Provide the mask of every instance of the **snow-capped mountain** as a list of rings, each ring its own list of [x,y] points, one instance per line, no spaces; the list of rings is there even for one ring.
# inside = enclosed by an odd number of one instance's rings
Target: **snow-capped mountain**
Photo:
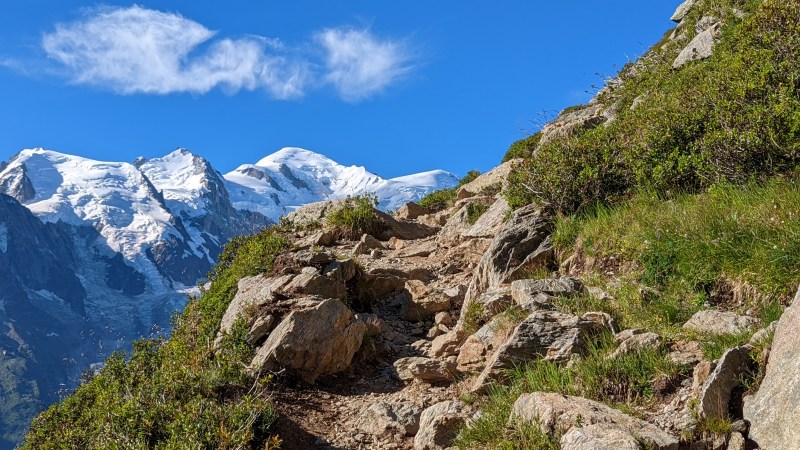
[[[139,158],[132,163],[99,161],[42,149],[23,150],[6,162],[0,162],[0,275],[0,377],[4,380],[4,396],[0,396],[0,449],[11,448],[34,414],[58,398],[58,390],[75,388],[81,373],[116,350],[127,350],[134,339],[168,328],[172,312],[184,306],[187,293],[208,273],[226,242],[237,235],[255,232],[302,204],[360,194],[376,194],[383,209],[394,209],[429,192],[456,184],[457,178],[442,170],[386,180],[358,166],[345,167],[316,152],[287,147],[251,165],[244,165],[223,176],[208,161],[182,148],[156,159]]]
[[[439,170],[390,179],[384,179],[359,166],[344,166],[320,154],[300,148],[285,148],[262,159],[255,164],[245,164],[224,175],[235,208],[258,212],[274,220],[302,205],[319,201],[340,199],[350,195],[368,194],[377,195],[380,209],[394,210],[410,201],[417,200],[428,193],[457,184],[458,179],[450,173]]]

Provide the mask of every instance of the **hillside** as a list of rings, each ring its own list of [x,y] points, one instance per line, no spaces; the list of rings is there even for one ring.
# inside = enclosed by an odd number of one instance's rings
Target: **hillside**
[[[0,164],[0,213],[0,264],[4,274],[0,296],[0,323],[3,336],[0,361],[0,382],[3,386],[0,401],[0,448],[12,448],[21,438],[34,415],[79,385],[83,373],[101,364],[117,350],[129,351],[134,339],[168,335],[171,315],[185,306],[188,296],[212,269],[224,245],[236,236],[255,233],[292,209],[309,202],[369,192],[378,195],[384,207],[392,207],[455,183],[455,177],[441,170],[386,181],[360,167],[345,167],[319,154],[301,149],[285,149],[263,159],[259,180],[271,180],[270,188],[250,191],[250,203],[240,203],[241,192],[251,188],[231,182],[202,157],[180,148],[160,158],[138,159],[133,163],[100,161],[43,149],[29,149]],[[344,180],[360,174],[363,182],[348,185]]]
[[[799,353],[800,215],[797,162],[800,137],[800,4],[793,1],[687,0],[671,17],[678,25],[644,55],[621,70],[588,104],[567,109],[540,131],[511,146],[501,165],[482,175],[471,173],[455,187],[436,191],[387,215],[370,195],[306,205],[256,236],[235,239],[226,246],[205,288],[177,319],[171,339],[139,342],[131,355],[116,354],[75,392],[36,418],[22,448],[103,448],[115,445],[138,448],[521,449],[784,449],[800,447],[794,420],[800,415]],[[269,158],[238,173],[256,179],[264,193],[288,166]],[[328,187],[381,184],[366,172],[352,171],[342,178],[325,175]],[[324,174],[344,172],[317,163]]]

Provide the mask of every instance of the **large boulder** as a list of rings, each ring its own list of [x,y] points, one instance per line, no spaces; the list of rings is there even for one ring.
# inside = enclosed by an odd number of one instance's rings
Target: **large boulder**
[[[240,318],[244,320],[247,325],[250,326],[255,318],[255,312],[261,307],[274,301],[275,293],[282,290],[282,288],[292,280],[292,275],[283,276],[275,278],[268,277],[264,275],[259,275],[251,277],[245,277],[239,280],[237,292],[233,299],[226,310],[221,320],[220,327],[220,334],[229,333],[235,321]]]
[[[678,6],[676,10],[673,14],[670,20],[680,23],[686,16],[694,6],[697,2],[697,0],[687,0]]]
[[[513,299],[510,288],[506,286],[502,286],[500,287],[490,288],[479,296],[476,301],[480,306],[486,316],[492,317],[506,310],[513,305]]]
[[[501,228],[510,209],[507,201],[503,196],[492,204],[464,234],[465,237],[472,238],[493,238]]]
[[[453,208],[456,212],[449,218],[439,233],[436,238],[436,242],[440,245],[447,247],[453,247],[457,245],[465,239],[466,235],[474,225],[469,219],[470,209],[475,207],[475,205],[481,205],[488,208],[496,201],[493,197],[479,196],[474,196],[458,202]]]
[[[419,428],[414,440],[414,450],[439,450],[451,447],[459,431],[470,417],[472,413],[469,407],[457,401],[444,401],[426,409],[421,413]]]
[[[429,214],[433,211],[428,208],[422,206],[414,202],[409,202],[398,209],[394,214],[397,219],[404,220],[412,220],[416,219],[420,216]]]
[[[381,250],[385,249],[382,243],[374,237],[368,234],[363,234],[360,240],[356,245],[353,250],[353,255],[364,255],[369,254],[371,250]]]
[[[542,209],[535,205],[529,205],[515,211],[494,238],[475,271],[464,302],[465,307],[489,288],[494,287],[521,277],[521,273],[533,266],[551,264],[553,256],[553,250],[550,238],[552,227],[550,216]]]
[[[462,199],[482,194],[488,193],[498,188],[506,187],[508,178],[513,168],[520,160],[510,160],[479,176],[472,181],[464,185],[459,189],[458,198]]]
[[[689,62],[708,58],[713,55],[717,37],[719,35],[722,24],[717,22],[698,33],[690,42],[679,54],[673,62],[673,69],[678,69]]]
[[[567,362],[573,354],[580,353],[586,349],[587,338],[600,330],[597,323],[583,318],[556,311],[534,311],[516,327],[509,338],[488,360],[485,368],[473,384],[472,391],[481,393],[486,391],[491,381],[505,381],[506,371],[534,359],[541,359],[558,362]]]
[[[428,319],[440,312],[449,311],[451,307],[451,299],[442,293],[435,293],[430,295],[415,298],[411,296],[403,296],[400,312],[401,318],[408,321],[419,321]]]
[[[514,331],[514,327],[505,316],[498,315],[486,324],[482,326],[479,330],[467,338],[465,342],[460,346],[457,361],[457,367],[460,372],[482,371],[484,369],[487,359],[508,340],[510,334]]]
[[[397,293],[403,292],[406,280],[403,275],[382,271],[378,271],[374,273],[363,274],[358,281],[359,294],[363,300],[369,302],[383,299]]]
[[[745,316],[730,312],[724,312],[711,309],[698,311],[684,324],[683,328],[687,330],[696,332],[705,335],[714,335],[739,334],[754,329],[758,323],[757,319],[749,316]]]
[[[408,357],[399,359],[393,364],[398,378],[404,381],[410,381],[416,379],[425,382],[430,383],[449,382],[454,380],[454,368],[446,362],[441,360],[422,357]]]
[[[349,367],[353,357],[360,347],[368,326],[355,318],[351,310],[339,300],[332,299],[321,300],[309,297],[298,303],[298,309],[288,314],[257,351],[249,367],[254,372],[276,372],[283,369],[289,370],[308,383],[314,383],[321,375],[341,372]]]
[[[629,416],[618,410],[588,399],[553,393],[535,392],[528,394],[523,394],[514,403],[510,419],[512,421],[521,421],[538,425],[544,433],[554,433],[567,431],[578,423],[583,427],[598,424],[610,426],[636,438],[639,442],[651,448],[663,450],[678,450],[679,442],[675,437],[651,424],[642,420]]]
[[[282,287],[282,291],[288,295],[299,296],[315,296],[323,298],[333,298],[343,300],[347,298],[347,289],[344,282],[321,275],[311,270],[305,271],[293,277],[289,283]]]
[[[756,394],[745,400],[744,417],[750,424],[749,438],[759,445],[762,449],[781,449],[800,448],[800,429],[797,425],[800,421],[800,333],[796,330],[800,329],[800,291],[799,290],[791,306],[787,308],[777,325],[764,379]]]
[[[511,294],[517,304],[522,305],[527,303],[538,294],[544,294],[556,297],[573,297],[584,293],[586,290],[582,282],[576,278],[568,277],[559,277],[561,278],[542,279],[536,280],[532,279],[516,280],[511,283]]]
[[[582,131],[594,128],[606,122],[610,118],[606,113],[606,107],[600,103],[596,103],[574,109],[566,110],[560,114],[557,118],[543,127],[541,131],[541,137],[539,142],[539,146],[543,145],[557,139],[568,137],[578,133]]]
[[[392,237],[396,237],[400,239],[419,239],[433,235],[437,232],[437,228],[415,222],[403,220],[398,220],[383,212],[375,209],[374,212],[383,231],[382,235],[377,237],[387,240]],[[325,225],[330,214],[346,204],[348,200],[337,200],[312,203],[301,207],[287,215],[284,220],[288,223],[301,227]]]

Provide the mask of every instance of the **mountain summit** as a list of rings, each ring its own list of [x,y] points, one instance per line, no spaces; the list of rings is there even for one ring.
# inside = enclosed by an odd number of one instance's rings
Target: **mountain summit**
[[[318,153],[304,149],[291,147],[282,149],[262,159],[255,164],[245,164],[225,175],[234,205],[238,208],[261,213],[274,220],[302,205],[319,201],[340,199],[349,196],[363,194],[373,194],[378,197],[379,207],[384,210],[394,210],[433,191],[454,186],[458,183],[458,178],[447,172],[439,170],[390,179],[385,179],[360,166],[344,166]]]

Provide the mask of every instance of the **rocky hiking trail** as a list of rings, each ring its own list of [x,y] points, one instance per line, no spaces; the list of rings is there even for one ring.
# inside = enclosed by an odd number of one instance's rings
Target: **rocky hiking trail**
[[[455,206],[435,212],[410,203],[391,216],[374,210],[379,227],[352,240],[326,224],[328,215],[348,202],[314,204],[301,208],[286,219],[294,228],[294,250],[279,256],[271,273],[242,279],[221,324],[220,338],[242,318],[248,330],[246,340],[258,348],[249,369],[260,377],[275,375],[267,391],[279,415],[276,431],[287,449],[440,449],[452,447],[461,428],[480,417],[482,400],[492,384],[507,384],[509,370],[538,359],[568,366],[582,359],[596,336],[611,334],[617,344],[609,359],[647,349],[664,349],[683,375],[650,380],[655,401],[626,413],[590,399],[547,392],[524,392],[514,404],[507,423],[536,424],[542,432],[557,437],[562,448],[744,449],[748,431],[742,405],[742,376],[758,362],[751,360],[751,349],[775,327],[756,333],[750,344],[728,350],[718,361],[705,360],[699,342],[689,340],[673,342],[644,329],[619,330],[610,314],[590,311],[576,316],[558,307],[559,302],[583,296],[609,298],[601,288],[588,286],[579,278],[581,263],[574,256],[559,266],[551,241],[552,221],[546,209],[532,205],[510,212],[505,199],[497,192],[513,160],[461,187]],[[712,309],[698,312],[683,326],[687,333],[719,335],[755,330],[761,325],[754,318]],[[700,421],[725,420],[731,415],[734,425],[726,434],[696,435]],[[483,212],[476,220],[468,211],[481,204]],[[614,393],[616,380],[608,380],[607,391]]]

